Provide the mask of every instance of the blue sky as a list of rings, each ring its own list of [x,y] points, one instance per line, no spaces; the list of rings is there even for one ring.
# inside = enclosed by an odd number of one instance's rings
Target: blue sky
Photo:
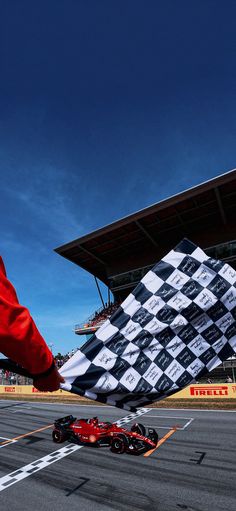
[[[53,351],[65,353],[80,344],[81,339],[73,333],[74,324],[88,317],[101,304],[92,276],[53,252],[54,248],[140,209],[236,167],[236,36],[235,29],[236,1],[202,0],[196,2],[169,0],[55,0],[35,2],[24,0],[1,0],[0,5],[0,217],[1,240],[0,249],[9,277],[16,287],[20,302],[28,307],[46,341],[54,344]]]

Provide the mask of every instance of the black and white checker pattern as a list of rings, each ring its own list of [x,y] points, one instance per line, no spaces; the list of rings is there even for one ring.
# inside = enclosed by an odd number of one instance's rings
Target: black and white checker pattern
[[[152,409],[148,408],[139,408],[137,411],[130,414],[114,422],[114,424],[115,424],[121,427],[124,426],[130,422],[133,421],[143,415],[147,413]]]
[[[0,492],[17,483],[24,479],[56,462],[78,450],[82,448],[82,445],[70,445],[64,447],[45,456],[16,470],[12,472],[7,475],[0,478]]]
[[[236,351],[236,271],[224,262],[212,259],[193,243],[185,239],[147,273],[137,286],[116,311],[93,336],[60,370],[66,381],[62,388],[101,402],[130,410],[144,406],[173,394],[220,364]]]

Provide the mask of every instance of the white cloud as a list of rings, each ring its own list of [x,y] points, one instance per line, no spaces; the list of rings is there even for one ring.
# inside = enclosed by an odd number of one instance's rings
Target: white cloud
[[[59,242],[69,241],[73,238],[79,237],[84,230],[82,223],[78,221],[77,216],[83,217],[79,207],[79,201],[76,205],[79,208],[75,214],[75,204],[74,203],[77,190],[79,195],[79,180],[71,175],[68,179],[68,175],[65,171],[47,165],[47,168],[42,168],[32,169],[32,174],[30,179],[26,179],[18,183],[16,187],[6,186],[2,188],[2,193],[14,200],[14,209],[24,216],[25,225],[33,224],[40,225],[40,229],[39,236],[46,236],[50,235],[59,239]]]

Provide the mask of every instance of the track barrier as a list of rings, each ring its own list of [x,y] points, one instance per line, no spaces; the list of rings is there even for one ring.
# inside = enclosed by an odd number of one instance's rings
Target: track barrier
[[[204,399],[236,399],[236,383],[229,384],[225,383],[217,384],[205,384],[197,383],[191,385],[180,391],[168,397],[167,399],[195,399],[199,400]],[[51,393],[38,391],[34,386],[28,385],[0,385],[0,394],[11,395],[35,395],[35,397],[42,395],[69,395],[68,391],[60,390]]]

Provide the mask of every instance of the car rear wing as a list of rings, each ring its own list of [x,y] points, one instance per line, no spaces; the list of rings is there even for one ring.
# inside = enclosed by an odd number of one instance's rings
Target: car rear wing
[[[73,415],[69,415],[62,418],[57,419],[54,423],[55,426],[67,426],[74,422],[76,419]]]

